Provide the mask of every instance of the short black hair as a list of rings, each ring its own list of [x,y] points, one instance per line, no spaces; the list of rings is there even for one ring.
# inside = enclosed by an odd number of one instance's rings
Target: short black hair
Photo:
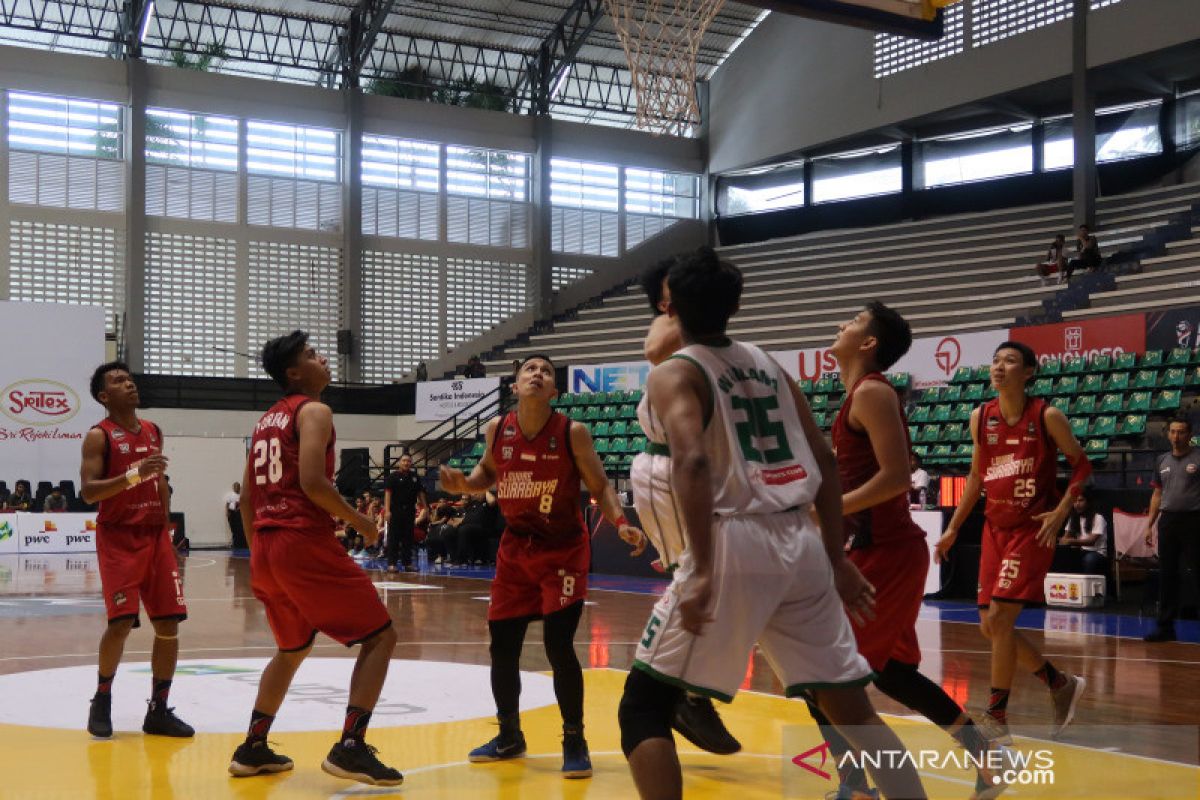
[[[662,260],[650,266],[640,275],[639,282],[641,287],[646,296],[652,311],[655,317],[663,313],[658,306],[662,299],[663,282],[667,277],[672,266],[676,260],[675,256]]]
[[[1176,415],[1168,421],[1168,431],[1171,424],[1181,424],[1187,427],[1189,435],[1193,430],[1193,426],[1191,420],[1186,416],[1180,415]]]
[[[537,359],[543,360],[550,364],[553,370],[555,365],[552,359],[547,355],[539,353],[535,353],[520,359],[520,364],[518,367],[518,371],[529,361]]]
[[[130,373],[131,371],[127,363],[119,360],[114,360],[100,365],[94,371],[90,380],[90,393],[94,400],[100,402],[98,395],[105,389],[105,378],[107,374],[112,371],[122,370]]]
[[[907,320],[895,310],[878,301],[871,301],[865,306],[872,319],[868,326],[868,331],[878,342],[874,357],[875,365],[880,371],[887,371],[910,349],[912,342],[912,334],[911,327]]]
[[[286,335],[269,341],[263,346],[261,353],[261,362],[263,368],[281,388],[286,390],[289,386],[287,371],[295,362],[299,355],[303,353],[308,343],[308,334],[304,331],[298,329]]]
[[[729,319],[738,309],[743,286],[742,272],[733,264],[720,258],[710,246],[702,246],[695,251],[679,256],[669,270],[668,281],[674,307],[684,330],[693,336],[723,334]]]
[[[1033,349],[1024,343],[1008,340],[998,345],[994,351],[994,355],[1004,349],[1012,349],[1018,351],[1022,356],[1024,366],[1036,369],[1038,366],[1038,361],[1037,356]]]

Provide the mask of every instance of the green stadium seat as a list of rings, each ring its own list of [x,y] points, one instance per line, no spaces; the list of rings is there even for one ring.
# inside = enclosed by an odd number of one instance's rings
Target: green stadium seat
[[[932,408],[932,406],[924,405],[919,405],[913,409],[913,411],[908,418],[910,422],[917,423],[924,423],[929,421]]]
[[[1130,374],[1127,372],[1113,372],[1107,376],[1104,386],[1105,391],[1114,392],[1124,392],[1128,390],[1130,385]]]
[[[983,399],[989,400],[998,397],[998,391],[989,383],[982,386]]]
[[[809,404],[811,409],[816,410],[825,410],[828,406],[828,396],[823,394],[815,394],[809,398]]]
[[[1076,415],[1088,415],[1096,413],[1096,397],[1093,395],[1080,395],[1075,398],[1072,407],[1071,414]]]
[[[636,455],[635,453],[626,453],[622,459],[621,464],[621,469],[627,472],[629,471]]]
[[[484,455],[486,448],[486,442],[481,440],[475,442],[469,454],[472,457],[478,458]]]
[[[969,437],[969,429],[965,427],[962,423],[950,423],[943,426],[939,437],[940,441],[946,441],[957,442]]]
[[[1179,389],[1168,389],[1159,392],[1154,398],[1152,405],[1153,411],[1172,411],[1177,410],[1181,407],[1182,393]]]
[[[612,453],[618,453],[622,454],[627,451],[629,444],[628,438],[623,437],[620,437],[609,440],[609,444],[608,451]]]
[[[620,418],[620,413],[621,407],[613,405],[609,405],[602,408],[602,418],[611,422]]]
[[[628,432],[632,435],[645,435],[645,432],[642,427],[640,421],[634,420],[628,425]]]
[[[626,436],[628,433],[628,422],[624,420],[619,420],[611,423],[609,435],[614,437],[621,436]]]
[[[1097,411],[1102,414],[1116,414],[1121,412],[1123,407],[1123,395],[1113,392],[1102,395]]]
[[[636,404],[640,402],[643,396],[643,390],[638,389],[636,390],[631,390],[629,394],[628,402],[636,405]]]
[[[1157,371],[1153,369],[1141,369],[1134,376],[1132,389],[1148,389],[1155,388],[1157,381]]]
[[[1061,374],[1062,370],[1062,363],[1057,359],[1052,359],[1040,365],[1038,371],[1038,375],[1045,376],[1055,377]]]
[[[827,413],[823,411],[817,411],[813,413],[815,423],[822,429],[826,429],[828,427],[829,419]]]
[[[1186,370],[1181,367],[1174,367],[1165,370],[1160,376],[1159,383],[1159,387],[1175,388],[1184,386],[1186,381]]]
[[[1193,386],[1200,385],[1200,366],[1197,366],[1190,369],[1187,374],[1186,383],[1189,386]]]
[[[630,392],[623,390],[617,390],[610,393],[609,400],[610,403],[619,404],[624,404],[630,402],[629,397]]]
[[[1088,394],[1095,394],[1099,393],[1103,390],[1104,376],[1097,373],[1090,373],[1084,377],[1080,387],[1080,392]]]
[[[1115,436],[1117,432],[1117,420],[1115,416],[1107,415],[1096,417],[1094,421],[1090,432],[1092,436],[1102,436],[1104,437]]]
[[[1063,375],[1054,386],[1053,394],[1060,395],[1076,394],[1079,390],[1079,382],[1077,376],[1069,375]]]
[[[814,390],[814,383],[812,379],[803,379],[799,381],[799,385],[802,391],[807,395],[813,394]]]
[[[975,405],[969,403],[963,402],[955,405],[951,414],[951,419],[955,421],[964,422],[968,422]]]
[[[1118,423],[1117,432],[1117,436],[1139,436],[1145,434],[1147,421],[1147,415],[1143,414],[1128,414],[1121,419]]]
[[[888,376],[891,383],[896,389],[908,389],[911,385],[911,375],[908,373],[897,373]]]
[[[973,380],[979,382],[986,382],[990,380],[990,364],[986,364],[984,365],[980,365],[975,368],[974,373]]]
[[[963,392],[963,399],[967,401],[978,402],[983,400],[985,392],[985,384],[979,383],[973,383]]]
[[[1139,361],[1139,366],[1143,368],[1157,368],[1162,366],[1164,357],[1163,350],[1147,350],[1141,357]]]
[[[1109,444],[1108,439],[1090,439],[1086,442],[1085,451],[1089,460],[1103,460],[1107,458],[1108,454]]]
[[[823,376],[815,383],[814,392],[822,394],[830,394],[834,392],[836,384],[835,380],[830,376]]]
[[[628,447],[626,452],[635,454],[644,451],[647,441],[647,437],[643,436],[634,436],[630,438]]]
[[[604,456],[603,462],[607,471],[615,471],[620,469],[623,462],[623,458],[620,454],[610,453]]]
[[[1090,359],[1089,366],[1089,371],[1094,372],[1106,372],[1112,370],[1112,360],[1111,355],[1105,354],[1096,354]]]
[[[591,433],[594,438],[602,438],[612,435],[611,432],[610,423],[606,421],[602,421],[591,426]]]
[[[1081,358],[1075,358],[1062,364],[1062,375],[1081,375],[1087,372],[1087,362]]]
[[[573,406],[567,411],[567,416],[574,421],[583,421],[586,414],[585,409],[581,406]]]
[[[453,457],[448,460],[447,465],[453,469],[461,469],[463,461],[461,458]]]
[[[1129,397],[1126,407],[1126,412],[1144,412],[1150,410],[1151,400],[1151,394],[1147,391],[1134,391]]]
[[[941,402],[955,402],[961,400],[963,392],[963,387],[959,385],[945,386],[941,393],[940,398]]]
[[[637,420],[637,404],[626,404],[619,407],[619,418],[627,420]]]
[[[557,395],[551,399],[550,404],[551,408],[556,409],[561,408],[564,404],[563,400],[565,395],[561,395]]]
[[[586,422],[595,422],[601,420],[601,413],[602,409],[598,406],[590,405],[585,408],[583,419]]]
[[[1136,354],[1131,352],[1122,352],[1115,357],[1113,363],[1113,370],[1129,371],[1135,368],[1137,359]]]
[[[597,405],[604,406],[610,404],[609,393],[604,391],[592,393],[589,399],[589,405]]]
[[[930,419],[931,422],[937,422],[941,423],[949,421],[951,416],[951,406],[948,404],[941,404],[934,407]]]
[[[1065,415],[1069,414],[1069,412],[1071,401],[1069,397],[1055,397],[1049,402],[1052,406],[1058,409]]]
[[[922,427],[917,440],[926,443],[933,443],[939,441],[940,431],[940,426],[933,424],[927,424]]]
[[[969,383],[972,379],[974,369],[971,367],[962,366],[964,367],[958,367],[951,379],[951,384],[960,384]]]
[[[1167,366],[1172,367],[1176,366],[1181,367],[1185,367],[1191,362],[1192,351],[1188,348],[1173,348],[1168,354],[1165,362]]]
[[[910,443],[918,440],[918,434],[919,430],[918,426],[913,425],[909,424],[908,427],[908,435]]]
[[[961,443],[956,446],[953,454],[953,458],[956,463],[963,464],[969,464],[973,456],[973,444],[969,443]]]
[[[610,452],[611,440],[604,438],[594,440],[594,446],[596,453],[602,455]]]
[[[930,463],[949,463],[953,456],[952,446],[948,444],[939,444],[934,446],[929,456]]]
[[[913,453],[917,455],[919,458],[924,459],[928,454],[928,447],[924,445],[914,445],[911,449]]]
[[[1200,447],[1200,435],[1195,435],[1197,436],[1193,436],[1190,442],[1191,446],[1196,447]]]
[[[1071,417],[1070,422],[1071,428],[1073,433],[1078,440],[1086,437],[1088,429],[1088,419],[1085,417]]]
[[[920,404],[931,405],[940,402],[942,394],[943,387],[936,386],[927,388],[923,391],[918,401]]]
[[[1044,397],[1052,394],[1053,384],[1053,379],[1048,377],[1039,377],[1034,380],[1028,391],[1029,395],[1035,397]]]

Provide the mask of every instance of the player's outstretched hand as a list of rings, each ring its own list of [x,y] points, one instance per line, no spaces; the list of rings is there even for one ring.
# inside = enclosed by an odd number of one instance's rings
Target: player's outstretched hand
[[[461,494],[468,491],[466,484],[466,477],[463,471],[443,465],[439,469],[439,481],[443,490],[453,494]]]
[[[618,534],[621,539],[633,548],[630,553],[630,557],[636,557],[641,555],[645,551],[648,540],[644,532],[635,526],[627,525],[622,525],[618,527]]]
[[[934,557],[935,563],[944,563],[948,562],[948,553],[957,538],[957,530],[948,529],[939,540],[935,547],[935,552]]]
[[[852,562],[844,558],[834,568],[835,587],[846,608],[847,613],[856,624],[862,625],[867,620],[874,619],[875,589]]]
[[[682,628],[695,636],[703,635],[704,626],[713,621],[709,609],[712,598],[712,586],[710,576],[692,575],[686,582],[679,606],[680,622]]]
[[[165,473],[168,466],[168,459],[160,452],[156,452],[137,463],[137,466],[139,474],[143,480]]]
[[[351,520],[351,525],[357,533],[363,536],[364,543],[370,546],[375,544],[379,541],[380,533],[378,527],[373,519],[364,515],[356,514],[356,518]]]
[[[1049,548],[1055,547],[1059,531],[1061,530],[1065,521],[1066,514],[1060,513],[1057,509],[1032,516],[1033,520],[1040,523],[1041,527],[1036,537],[1039,545]]]

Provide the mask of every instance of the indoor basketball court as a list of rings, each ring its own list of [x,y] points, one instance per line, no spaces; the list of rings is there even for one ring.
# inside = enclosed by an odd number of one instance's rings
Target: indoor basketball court
[[[1200,307],[1193,302],[1200,243],[1200,25],[1191,0],[572,0],[401,4],[386,0],[0,0],[0,300],[13,353],[0,382],[0,798],[589,798],[637,799],[617,713],[637,651],[654,638],[652,610],[672,581],[654,550],[634,558],[593,504],[582,503],[592,568],[573,648],[582,666],[590,779],[563,779],[563,724],[540,622],[532,623],[519,658],[525,757],[471,764],[467,754],[498,734],[488,614],[497,554],[452,532],[479,523],[437,483],[439,465],[470,472],[485,455],[484,425],[513,406],[515,370],[532,359],[554,358],[557,411],[587,428],[623,509],[635,520],[631,462],[652,451],[637,408],[647,384],[645,270],[707,243],[742,270],[746,286],[729,335],[762,346],[805,391],[817,426],[828,435],[847,396],[830,343],[866,302],[880,297],[909,318],[911,349],[886,374],[901,399],[914,463],[911,508],[932,554],[964,491],[973,456],[971,412],[997,395],[988,366],[1001,342],[1028,344],[1039,358],[1028,392],[1062,411],[1092,471],[1087,512],[1067,526],[1107,522],[1095,548],[1060,545],[1043,596],[1020,612],[1015,628],[1061,671],[1087,681],[1070,726],[1056,731],[1051,698],[1034,673],[1018,668],[1007,713],[1013,736],[1003,798],[1200,798],[1200,560],[1162,555],[1162,524],[1143,542],[1166,479],[1158,459],[1200,443],[1170,440],[1171,427],[1200,417]],[[379,514],[401,454],[412,456],[424,501],[442,499],[440,532],[399,556],[360,542],[344,523],[337,534],[386,607],[398,640],[365,741],[405,776],[401,786],[373,786],[332,777],[321,766],[343,725],[357,652],[320,633],[292,682],[267,740],[295,769],[235,779],[228,771],[278,643],[257,597],[237,503],[255,422],[280,396],[258,357],[264,342],[299,327],[329,366],[338,492],[361,514]],[[107,605],[96,547],[105,525],[83,498],[79,445],[106,412],[87,379],[98,363],[127,363],[169,462],[169,530],[187,608],[169,702],[194,738],[143,735],[155,633],[143,609],[112,682],[111,739],[86,732]],[[715,705],[741,751],[717,756],[676,735],[685,798],[869,798],[840,791],[839,766],[821,730],[756,647],[734,702]],[[977,508],[943,566],[932,566],[916,625],[923,674],[976,720],[995,702],[992,655],[975,600],[984,522]],[[956,740],[872,687],[869,699],[899,738],[931,799],[990,797]]]

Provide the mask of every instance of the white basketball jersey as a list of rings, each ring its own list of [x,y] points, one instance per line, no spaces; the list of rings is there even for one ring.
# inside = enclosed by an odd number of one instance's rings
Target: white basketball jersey
[[[704,429],[703,438],[713,481],[713,511],[718,515],[769,514],[810,505],[820,485],[821,474],[803,432],[785,372],[757,346],[733,341],[725,347],[689,345],[670,357],[689,360],[703,370],[711,389],[713,412]],[[670,450],[665,430],[646,397],[639,409],[639,419],[650,443],[647,455]],[[639,489],[666,483],[665,491],[669,491],[669,465],[634,461],[639,475],[632,475],[636,499]],[[663,541],[668,553],[655,542],[665,560],[677,554],[678,541]],[[644,509],[638,505],[639,518],[645,523]]]

